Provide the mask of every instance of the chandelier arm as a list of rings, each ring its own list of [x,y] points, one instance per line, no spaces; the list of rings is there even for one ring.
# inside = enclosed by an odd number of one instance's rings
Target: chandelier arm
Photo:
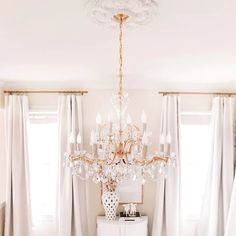
[[[138,132],[140,132],[140,128],[136,125],[130,125],[130,127],[134,129]]]
[[[114,164],[114,162],[116,158],[117,154],[117,150],[114,150],[116,151],[111,153],[115,155],[113,157],[111,161],[111,162],[108,163],[108,165],[110,165]],[[118,143],[114,142],[115,146],[117,146],[117,144]]]
[[[106,163],[107,160],[105,159],[106,160],[94,159],[90,159],[89,157],[85,156],[76,156],[72,155],[68,158],[72,161],[82,161],[90,165],[95,164],[99,165],[100,166],[105,163]],[[114,163],[112,162],[110,163],[108,163],[108,165],[112,165]],[[115,159],[115,158],[116,157],[112,158]]]
[[[126,145],[130,144],[129,145],[127,153],[130,154],[131,152],[131,151],[133,144],[132,140],[128,140],[126,143]]]
[[[128,148],[126,147],[129,145],[130,145],[131,142],[131,140],[128,140],[124,142],[124,152],[126,155],[126,157],[128,153],[129,154],[131,153],[129,152],[130,148],[130,146]],[[128,156],[127,159],[128,161]],[[127,151],[126,149],[127,149],[128,149]]]
[[[110,165],[114,164],[114,162],[116,158],[116,153],[115,153],[111,161],[111,162],[108,163],[108,165]]]
[[[147,165],[145,166],[152,164],[153,162],[160,161],[165,161],[163,162],[167,163],[169,159],[168,157],[163,157],[155,156],[150,160],[135,160],[135,164],[141,165],[142,166]]]

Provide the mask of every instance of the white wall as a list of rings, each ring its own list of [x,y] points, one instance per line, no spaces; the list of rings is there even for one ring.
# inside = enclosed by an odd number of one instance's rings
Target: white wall
[[[148,118],[148,128],[152,133],[152,149],[149,151],[154,152],[157,146],[159,137],[159,131],[162,96],[159,95],[157,90],[129,90],[130,99],[130,103],[128,111],[132,118],[134,123],[140,124],[140,116],[143,109],[145,110]],[[84,95],[83,103],[84,109],[84,135],[85,147],[89,149],[89,138],[91,129],[95,127],[95,119],[97,112],[100,112],[103,117],[106,118],[108,113],[111,109],[109,101],[112,91],[110,90],[90,90],[88,94]],[[87,185],[88,201],[89,235],[90,236],[95,236],[96,228],[96,216],[104,213],[101,201],[101,194],[100,185],[97,185],[89,181]],[[149,182],[144,185],[144,203],[138,206],[138,210],[143,214],[149,215],[149,231],[152,226],[153,212],[155,200],[155,183]],[[56,110],[57,106],[57,95],[44,95],[30,95],[30,108],[34,110],[43,109]],[[199,109],[208,110],[210,106],[210,99],[206,96],[183,96],[182,108],[189,111]],[[4,192],[5,178],[3,177],[5,174],[5,161],[1,152],[0,154],[0,170],[1,180],[0,184],[1,188],[0,196],[3,197],[5,193]],[[0,113],[0,147],[2,147],[3,136],[2,129],[3,124],[2,113]]]

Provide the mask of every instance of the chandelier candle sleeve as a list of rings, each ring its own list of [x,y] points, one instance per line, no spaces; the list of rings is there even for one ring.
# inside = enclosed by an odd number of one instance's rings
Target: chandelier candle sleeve
[[[143,159],[147,157],[148,142],[148,138],[146,132],[144,132],[142,139],[143,148],[142,153],[143,153],[142,157]]]
[[[128,115],[126,121],[127,125],[131,125],[132,121],[131,117],[129,116],[131,115]]]
[[[112,121],[112,116],[109,112],[108,116],[109,130],[109,134],[112,134],[112,124],[113,126]]]
[[[73,132],[71,132],[69,137],[70,151],[72,153],[74,153],[75,149],[75,136]]]
[[[81,144],[82,143],[82,139],[80,133],[78,133],[77,138],[77,144]]]
[[[101,133],[101,127],[102,119],[100,113],[97,113],[96,119],[97,129],[97,133],[99,141],[101,137],[100,131]]]
[[[147,145],[143,145],[143,153],[142,157],[144,160],[147,156],[147,147],[148,149]]]
[[[92,130],[91,133],[90,143],[92,147],[92,152],[94,157],[97,157],[97,147],[96,132],[95,134],[94,130]]]
[[[167,148],[167,154],[170,155],[171,141],[171,137],[170,133],[168,133],[166,138]]]
[[[102,119],[100,113],[97,113],[96,120],[97,125],[101,125]]]
[[[82,139],[80,133],[78,133],[77,137],[77,141],[76,139],[77,143],[76,146],[76,150],[80,150],[81,149]]]
[[[143,110],[141,117],[141,121],[143,125],[143,133],[145,133],[147,128],[147,119],[146,114]]]

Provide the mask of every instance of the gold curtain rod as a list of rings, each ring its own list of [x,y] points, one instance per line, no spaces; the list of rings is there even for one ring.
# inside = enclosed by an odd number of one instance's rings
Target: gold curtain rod
[[[236,95],[236,92],[226,93],[228,92],[171,92],[161,91],[158,93],[164,95],[162,96],[167,95],[214,95],[218,96],[216,95],[223,96],[231,96]]]
[[[9,95],[16,94],[20,94],[39,93],[40,94],[44,93],[44,94],[48,93],[48,94],[52,93],[56,94],[54,93],[71,94],[79,94],[83,95],[89,92],[87,91],[79,91],[81,90],[77,91],[55,91],[51,90],[53,91],[48,90],[44,91],[42,90],[36,91],[38,90],[5,90],[4,93],[7,94],[11,94]]]

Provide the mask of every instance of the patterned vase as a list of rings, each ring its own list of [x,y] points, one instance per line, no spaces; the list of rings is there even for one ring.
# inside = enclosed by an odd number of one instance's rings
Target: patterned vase
[[[104,192],[102,196],[102,200],[105,212],[105,216],[107,220],[115,220],[116,218],[116,213],[119,202],[119,197],[117,193],[115,192]]]

